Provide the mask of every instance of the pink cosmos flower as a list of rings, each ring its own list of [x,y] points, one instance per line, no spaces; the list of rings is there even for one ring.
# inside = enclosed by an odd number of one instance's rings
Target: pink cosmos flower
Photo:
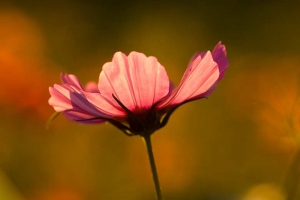
[[[62,84],[56,84],[48,89],[51,95],[49,103],[58,112],[62,112],[70,121],[85,123],[101,123],[107,121],[121,130],[127,135],[149,135],[166,125],[170,116],[176,108],[185,103],[194,100],[204,98],[211,94],[216,87],[217,83],[222,79],[229,63],[226,57],[226,47],[219,42],[214,49],[212,53],[210,51],[197,53],[192,57],[178,87],[174,89],[168,77],[164,67],[159,63],[155,57],[146,57],[143,53],[132,52],[127,56],[120,52],[115,53],[111,62],[105,63],[100,74],[98,84],[92,82],[88,83],[86,87],[83,88],[76,76],[68,74],[61,74]]]

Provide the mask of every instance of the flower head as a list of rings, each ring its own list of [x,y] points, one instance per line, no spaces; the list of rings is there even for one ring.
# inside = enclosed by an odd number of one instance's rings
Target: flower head
[[[190,101],[207,97],[215,88],[217,84],[222,78],[229,64],[227,59],[225,46],[219,42],[214,49],[212,53],[210,51],[197,53],[192,57],[188,66],[178,87],[173,89],[172,85],[163,66],[159,63],[155,57],[146,57],[143,53],[132,52],[127,56],[120,52],[115,53],[111,62],[105,63],[100,74],[98,84],[92,82],[88,83],[86,87],[83,88],[76,76],[67,74],[61,74],[62,84],[57,84],[49,88],[51,96],[48,103],[58,112],[63,112],[66,117],[72,121],[84,123],[101,123],[107,121],[114,125],[128,135],[141,135],[150,134],[166,125],[169,118],[176,108],[185,103]]]

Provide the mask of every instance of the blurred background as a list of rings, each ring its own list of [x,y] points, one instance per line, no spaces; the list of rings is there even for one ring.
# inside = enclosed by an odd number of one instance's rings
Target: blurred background
[[[300,84],[300,39],[300,8],[297,3],[281,3],[274,1],[255,1],[247,3],[237,0],[230,0],[222,3],[213,1],[156,1],[87,1],[81,0],[45,1],[2,0],[0,4],[0,192],[0,200],[92,200],[103,199],[154,200],[154,189],[144,145],[140,137],[127,137],[109,124],[95,125],[73,124],[60,115],[48,131],[45,127],[46,122],[54,111],[48,104],[48,87],[60,82],[60,72],[76,74],[83,84],[91,80],[97,81],[103,64],[109,61],[117,50],[128,54],[133,50],[157,57],[174,83],[178,84],[190,58],[197,51],[211,50],[220,40],[226,45],[230,64],[225,76],[208,100],[194,101],[179,108],[173,115],[165,128],[155,133],[153,137],[153,146],[163,194],[166,200],[197,200],[258,199],[283,200],[283,185],[297,148],[296,140],[300,130],[300,104],[298,100]],[[300,198],[300,184],[296,189],[295,199]]]

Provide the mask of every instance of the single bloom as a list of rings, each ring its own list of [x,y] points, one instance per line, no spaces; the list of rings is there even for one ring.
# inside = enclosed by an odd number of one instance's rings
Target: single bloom
[[[138,135],[143,136],[152,134],[155,131],[165,126],[174,110],[183,104],[190,101],[208,97],[214,90],[218,82],[222,79],[229,64],[226,54],[226,47],[219,42],[211,53],[210,51],[197,53],[192,57],[178,87],[174,88],[168,77],[164,67],[159,63],[155,57],[147,57],[142,53],[132,52],[127,56],[120,52],[115,53],[111,62],[105,63],[100,74],[98,83],[90,82],[84,88],[80,83],[76,75],[66,74],[61,75],[62,84],[56,84],[48,89],[51,95],[49,100],[49,104],[54,107],[55,111],[63,113],[67,119],[75,122],[86,123],[102,123],[107,121],[121,130],[127,135]]]

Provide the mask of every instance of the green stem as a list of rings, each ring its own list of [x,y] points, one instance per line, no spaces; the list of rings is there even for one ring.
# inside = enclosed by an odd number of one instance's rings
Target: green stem
[[[300,149],[298,148],[297,147],[296,153],[294,157],[288,172],[285,184],[285,187],[287,195],[287,200],[291,200],[295,198],[295,193],[296,193],[299,182],[300,176]]]
[[[148,136],[143,136],[143,138],[145,142],[146,147],[149,160],[152,173],[152,177],[154,182],[155,188],[157,199],[158,200],[162,200],[162,196],[160,186],[157,172],[155,162],[153,153],[152,148],[151,139],[151,135],[146,135]]]

